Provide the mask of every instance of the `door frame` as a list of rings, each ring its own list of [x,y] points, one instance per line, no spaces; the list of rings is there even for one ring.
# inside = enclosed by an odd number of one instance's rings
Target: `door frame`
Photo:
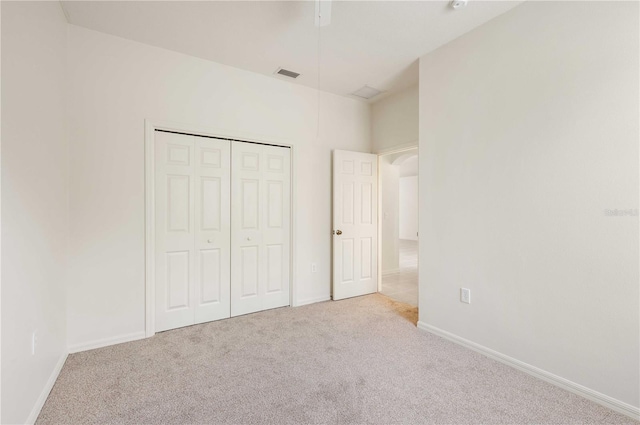
[[[204,127],[198,125],[145,119],[145,243],[145,337],[152,337],[155,333],[155,189],[155,130],[162,130],[188,134],[189,135],[229,139],[241,142],[249,142],[290,148],[291,152],[290,217],[290,256],[289,269],[290,282],[289,298],[291,307],[298,306],[297,298],[295,269],[296,251],[295,242],[296,216],[294,211],[296,187],[295,168],[295,151],[293,143],[285,138],[280,137],[276,138],[244,132]]]
[[[381,218],[382,210],[382,174],[380,171],[380,160],[382,156],[398,153],[407,152],[413,150],[418,150],[418,156],[419,154],[419,147],[416,140],[415,144],[409,144],[394,148],[382,150],[376,153],[378,157],[378,253],[377,251],[378,259],[378,280],[377,284],[378,292],[382,292],[382,245],[384,242],[382,235],[382,216]],[[418,280],[420,271],[418,267]]]

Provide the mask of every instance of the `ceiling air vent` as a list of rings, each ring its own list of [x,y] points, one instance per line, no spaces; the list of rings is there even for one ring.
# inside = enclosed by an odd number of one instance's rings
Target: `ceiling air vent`
[[[278,68],[275,73],[276,74],[284,76],[295,79],[299,77],[301,73],[297,73],[286,69],[280,68]]]
[[[354,96],[369,100],[383,92],[381,92],[381,91],[366,85],[364,86],[351,94]]]

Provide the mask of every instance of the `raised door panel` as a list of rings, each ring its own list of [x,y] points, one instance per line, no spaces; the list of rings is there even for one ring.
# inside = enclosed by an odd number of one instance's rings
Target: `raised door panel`
[[[167,281],[166,311],[189,308],[190,302],[190,251],[181,251],[179,252],[170,252],[166,254],[166,283]]]
[[[241,299],[254,298],[258,297],[259,277],[259,246],[254,245],[252,246],[245,246],[240,249],[240,266],[239,270],[240,274],[240,291],[239,295]]]
[[[267,271],[266,293],[268,294],[281,293],[285,284],[285,274],[283,268],[285,264],[283,253],[284,249],[283,244],[272,244],[266,246],[266,265]]]
[[[260,190],[260,181],[257,179],[241,179],[240,184],[240,210],[241,226],[242,230],[259,230],[260,224],[259,216],[260,206],[260,198],[259,194]]]
[[[221,219],[223,204],[222,193],[223,189],[220,177],[206,177],[200,176],[200,185],[201,189],[199,194],[201,201],[199,214],[200,218],[200,229],[204,231],[221,231]]]
[[[223,265],[221,259],[221,249],[204,249],[200,251],[200,294],[199,305],[203,306],[214,303],[220,303],[222,300],[221,288],[224,283],[222,280],[222,269]]]
[[[283,225],[283,220],[286,214],[284,210],[285,205],[284,198],[284,182],[280,181],[268,181],[266,189],[267,193],[267,226],[272,229],[282,229]]]
[[[167,205],[166,209],[167,213],[167,232],[184,232],[189,233],[190,229],[190,216],[192,212],[190,202],[191,176],[187,175],[166,175],[167,187],[166,191]]]
[[[347,225],[353,225],[355,216],[354,210],[355,198],[354,181],[347,181],[342,184],[341,187],[342,200],[341,217],[340,223],[343,227]]]
[[[341,265],[340,283],[349,283],[354,281],[354,264],[356,263],[354,260],[355,255],[354,246],[354,240],[351,238],[341,238],[340,243],[341,252],[341,256],[340,267]]]

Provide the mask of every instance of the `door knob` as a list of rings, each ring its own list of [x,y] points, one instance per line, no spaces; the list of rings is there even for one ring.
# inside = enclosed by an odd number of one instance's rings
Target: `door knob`
[[[251,237],[247,237],[247,241],[251,241],[252,240]]]
[[[209,243],[213,243],[213,240],[212,239],[208,239],[207,242]]]
[[[342,233],[342,231],[341,230],[337,230],[336,233],[336,235],[341,235]]]

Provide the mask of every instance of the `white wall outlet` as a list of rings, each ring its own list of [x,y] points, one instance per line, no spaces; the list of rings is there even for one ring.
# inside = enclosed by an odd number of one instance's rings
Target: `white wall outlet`
[[[464,288],[460,288],[460,301],[464,303],[470,304],[470,289]]]
[[[317,271],[317,264],[315,263],[311,263],[311,271],[312,273],[316,273]]]
[[[35,356],[37,344],[37,331],[34,331],[32,334],[31,347],[31,354]]]

